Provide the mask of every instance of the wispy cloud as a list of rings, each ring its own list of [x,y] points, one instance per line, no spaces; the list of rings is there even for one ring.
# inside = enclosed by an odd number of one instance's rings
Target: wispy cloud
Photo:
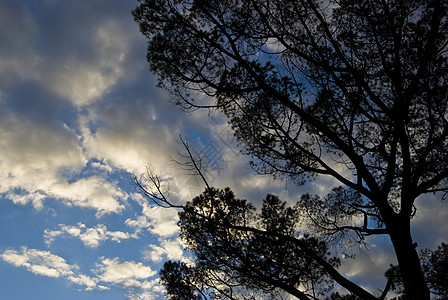
[[[47,245],[50,245],[54,241],[56,237],[61,237],[65,238],[70,237],[78,238],[82,241],[85,246],[93,248],[97,247],[103,242],[109,240],[119,243],[123,240],[126,240],[132,238],[138,238],[137,234],[132,234],[127,232],[119,231],[109,231],[105,225],[99,224],[95,227],[88,227],[81,222],[79,222],[75,225],[69,225],[59,224],[59,230],[55,230],[47,229],[44,232],[44,238]]]
[[[53,254],[48,251],[44,251],[33,249],[28,249],[27,247],[23,247],[19,250],[7,249],[1,256],[3,260],[18,267],[25,267],[29,271],[35,274],[44,276],[57,278],[72,275],[79,269],[78,266],[68,264],[65,259]]]

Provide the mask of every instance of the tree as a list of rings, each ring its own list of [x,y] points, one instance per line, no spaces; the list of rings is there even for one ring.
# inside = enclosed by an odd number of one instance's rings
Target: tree
[[[329,268],[334,269],[339,263],[338,259],[329,257],[329,252],[326,244],[308,235],[296,236],[299,218],[298,208],[288,207],[275,196],[269,195],[264,199],[261,213],[256,213],[254,206],[245,200],[236,199],[232,191],[228,188],[224,190],[210,188],[186,205],[179,215],[179,224],[183,240],[188,248],[195,256],[195,266],[187,268],[177,274],[190,274],[190,280],[213,287],[218,294],[235,295],[243,290],[246,297],[253,291],[261,290],[264,294],[272,296],[279,292],[271,287],[278,287],[301,299],[310,299],[304,296],[308,293],[316,296],[328,291],[332,284],[324,265],[316,262],[314,257],[325,258]],[[173,263],[168,261],[161,273],[162,280],[168,287],[180,285],[168,277],[173,273],[168,270]],[[177,265],[186,267],[184,263],[177,263]],[[300,283],[302,290],[296,289]],[[198,292],[204,289],[197,287]]]
[[[435,295],[435,299],[448,299],[448,244],[442,243],[437,250],[433,251],[429,249],[423,249],[420,253],[424,274],[432,293]],[[399,267],[391,265],[391,268],[386,272],[386,276],[391,284],[392,285],[392,289],[399,293],[403,293],[403,283],[400,274]]]
[[[208,299],[205,295],[213,295],[213,299],[265,299],[278,299],[283,291],[300,299],[316,299],[323,296],[333,288],[333,280],[366,299],[377,299],[367,292],[345,279],[336,269],[340,262],[338,258],[331,257],[327,243],[298,230],[299,221],[299,207],[289,207],[276,196],[269,195],[264,199],[261,211],[257,212],[254,206],[245,200],[237,199],[229,188],[222,190],[208,187],[204,192],[185,205],[179,215],[179,224],[181,236],[187,247],[194,255],[194,264],[189,267],[186,263],[167,261],[160,273],[162,282],[166,285],[168,294],[175,300],[180,295],[191,295],[183,299]],[[254,297],[254,292],[259,297]]]
[[[448,299],[448,244],[442,243],[437,250],[433,251],[426,249],[422,252],[423,261],[423,265],[427,281],[430,287],[434,294],[440,297],[440,299]]]
[[[245,152],[254,157],[253,167],[260,173],[291,177],[299,184],[320,175],[330,175],[346,187],[331,197],[320,199],[311,196],[303,201],[316,228],[329,235],[354,232],[361,239],[367,235],[388,235],[395,251],[406,297],[410,299],[429,299],[430,295],[410,229],[411,221],[416,212],[415,201],[426,194],[447,192],[448,162],[448,127],[447,112],[448,98],[447,45],[448,23],[447,15],[448,3],[442,0],[371,0],[367,1],[333,0],[166,0],[140,0],[140,5],[132,12],[142,32],[148,39],[148,59],[151,69],[159,76],[159,85],[171,91],[177,103],[186,109],[206,108],[220,110],[227,116],[237,138],[243,143]],[[198,94],[210,96],[206,101],[199,101]],[[360,216],[363,222],[355,222]]]

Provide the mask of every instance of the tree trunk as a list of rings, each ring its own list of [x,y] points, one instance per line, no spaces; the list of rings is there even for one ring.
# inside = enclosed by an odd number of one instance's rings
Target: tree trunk
[[[430,300],[430,293],[424,278],[418,254],[410,233],[410,222],[409,218],[401,216],[396,220],[394,220],[389,228],[390,236],[397,258],[405,290],[405,299],[420,300]]]

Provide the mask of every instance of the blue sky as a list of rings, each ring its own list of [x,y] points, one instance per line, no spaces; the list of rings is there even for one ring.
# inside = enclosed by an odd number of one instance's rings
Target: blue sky
[[[148,165],[169,180],[169,189],[173,201],[185,202],[202,190],[200,182],[172,164],[169,156],[175,156],[180,144],[175,142],[179,134],[186,136],[194,148],[205,153],[215,167],[207,176],[211,184],[218,187],[230,186],[239,197],[259,202],[266,193],[275,193],[292,202],[302,191],[323,194],[338,182],[327,177],[293,190],[286,190],[287,183],[255,175],[248,166],[248,158],[239,154],[230,131],[219,114],[211,120],[206,112],[184,113],[172,107],[167,94],[155,87],[156,83],[149,71],[145,58],[146,44],[130,14],[138,1],[106,0],[1,0],[0,6],[0,299],[163,299],[162,289],[157,281],[157,272],[166,259],[184,259],[182,244],[177,236],[176,211],[158,208],[141,196],[132,184],[132,174],[142,174]],[[420,205],[414,231],[421,246],[434,248],[448,237],[448,227],[441,220],[446,219],[446,202],[440,202],[437,195]],[[369,250],[369,255],[358,254],[359,259],[343,265],[342,271],[355,278],[381,284],[384,270],[394,259],[387,240],[377,238]]]

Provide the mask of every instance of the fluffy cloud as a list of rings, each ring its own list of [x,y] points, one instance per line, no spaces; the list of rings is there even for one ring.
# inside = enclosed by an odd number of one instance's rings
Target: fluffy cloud
[[[93,156],[86,156],[83,136],[77,134],[76,119],[83,108],[99,101],[123,78],[129,80],[134,72],[129,65],[136,43],[135,39],[140,38],[131,19],[116,18],[116,12],[120,12],[120,4],[100,1],[88,4],[59,1],[29,8],[15,1],[3,1],[0,5],[0,40],[9,41],[1,46],[0,55],[0,128],[0,194],[18,204],[30,203],[37,209],[43,208],[45,198],[57,198],[70,205],[93,208],[100,214],[121,211],[124,207],[121,202],[126,196],[115,183],[102,176],[92,176],[79,179],[81,172]],[[102,7],[101,14],[91,14],[93,4]],[[70,11],[70,14],[54,13],[54,10]],[[79,22],[79,15],[83,15],[83,22]]]
[[[152,261],[159,262],[166,258],[170,260],[181,260],[183,257],[183,247],[180,239],[176,239],[172,240],[162,240],[159,245],[150,244],[148,250],[143,251],[144,259]]]
[[[67,170],[74,172],[79,171],[86,162],[79,144],[79,137],[64,124],[56,122],[49,124],[25,118],[23,115],[16,114],[0,104],[0,126],[2,129],[0,132],[0,154],[1,152],[0,164],[4,178],[0,183],[0,192],[6,192],[11,185],[16,186],[20,183],[22,188],[31,190],[42,184],[47,185],[53,184],[57,173]],[[47,176],[46,171],[52,173]]]
[[[109,240],[119,243],[123,240],[131,238],[138,238],[137,235],[125,232],[119,231],[109,231],[105,225],[99,224],[95,227],[87,228],[85,224],[80,222],[75,225],[65,225],[61,224],[59,225],[60,229],[56,230],[45,229],[44,236],[45,242],[49,245],[53,242],[56,237],[61,236],[70,236],[78,238],[88,247],[98,247],[100,243]]]
[[[149,278],[154,276],[157,272],[152,270],[149,266],[145,266],[140,262],[127,261],[123,262],[119,262],[119,258],[102,258],[100,263],[97,264],[95,272],[98,274],[98,277],[101,281],[115,285],[119,285],[125,288],[142,288],[145,281]]]
[[[125,291],[126,299],[152,300],[159,299],[164,289],[159,283],[157,278],[149,279],[154,276],[157,272],[139,262],[130,261],[120,262],[118,258],[111,259],[109,258],[101,258],[99,263],[97,263],[96,267],[93,271],[97,274],[97,278],[102,282],[112,285],[120,287]]]
[[[140,38],[131,18],[124,20],[115,16],[114,9],[126,9],[127,7],[116,7],[121,4],[99,1],[84,3],[78,3],[62,1],[57,1],[51,4],[37,6],[31,10],[15,1],[2,1],[0,8],[0,39],[9,43],[3,43],[0,53],[0,78],[10,86],[24,83],[29,80],[33,81],[55,96],[78,107],[88,105],[99,100],[120,80],[128,76],[126,69],[126,63],[136,39]],[[66,14],[53,12],[58,11],[70,11]],[[81,14],[84,22],[78,22]],[[92,14],[92,9],[98,13]]]
[[[151,205],[142,195],[138,194],[132,194],[132,198],[138,202],[142,208],[142,214],[135,219],[127,219],[124,223],[128,226],[134,228],[138,231],[146,229],[153,234],[163,237],[170,237],[178,233],[177,220],[178,222],[178,214],[177,210],[169,208],[163,208],[156,205]]]
[[[15,203],[20,204],[30,203],[38,209],[43,207],[44,200],[49,197],[63,200],[65,204],[96,209],[100,214],[121,211],[124,207],[120,200],[126,198],[124,192],[113,183],[103,177],[93,176],[77,179],[75,178],[87,165],[87,160],[84,155],[81,144],[81,138],[65,124],[57,122],[44,122],[26,118],[22,115],[17,114],[5,107],[0,103],[0,155],[0,192]]]
[[[117,213],[124,209],[124,205],[119,201],[126,198],[126,194],[121,189],[117,187],[115,183],[109,181],[105,178],[95,176],[91,176],[86,178],[82,178],[74,182],[70,183],[64,182],[53,185],[48,190],[50,195],[56,198],[62,198],[66,200],[66,204],[97,209],[99,214],[100,215],[106,213],[113,212]]]
[[[95,49],[98,53],[95,60],[85,57],[84,60],[78,60],[66,59],[64,65],[53,65],[49,72],[45,73],[46,77],[44,80],[49,80],[53,81],[52,90],[63,98],[67,99],[77,106],[84,106],[92,103],[98,100],[114,86],[125,74],[124,65],[126,56],[129,51],[129,46],[133,44],[130,40],[132,36],[128,32],[124,32],[122,25],[111,19],[104,19],[90,36],[87,35],[84,42],[91,43],[91,48]]]
[[[69,276],[68,275],[67,280],[73,283],[81,286],[85,286],[85,290],[87,291],[97,289],[101,290],[105,290],[109,289],[108,287],[101,285],[98,284],[98,279],[94,278],[81,274],[80,274],[76,276]]]
[[[9,249],[4,251],[0,256],[4,261],[18,267],[23,267],[34,274],[42,276],[64,279],[71,283],[84,287],[85,290],[105,290],[110,289],[107,285],[115,285],[129,290],[138,289],[143,297],[153,297],[153,292],[159,292],[163,290],[158,284],[157,279],[150,280],[157,272],[139,262],[130,261],[120,262],[118,258],[111,259],[102,257],[94,270],[95,276],[90,276],[80,273],[77,265],[67,263],[65,259],[48,251],[44,251],[36,249],[30,249],[23,247],[19,250]]]
[[[52,254],[48,251],[43,251],[35,249],[29,249],[26,247],[22,247],[21,250],[17,250],[11,249],[5,250],[1,257],[4,261],[12,264],[17,267],[23,267],[35,274],[45,276],[58,278],[73,275],[78,270],[78,266],[68,264],[65,259],[56,255]]]
[[[77,180],[73,178],[86,166],[87,160],[83,150],[82,139],[73,128],[57,120],[61,110],[75,109],[98,100],[123,76],[124,58],[128,53],[132,44],[129,40],[137,37],[137,31],[133,36],[111,16],[98,18],[92,16],[81,23],[76,19],[77,26],[90,26],[97,21],[96,31],[85,30],[83,35],[72,32],[71,19],[64,20],[56,31],[48,19],[39,19],[48,13],[47,9],[56,9],[50,5],[40,7],[35,14],[14,2],[5,1],[1,3],[0,35],[10,42],[0,52],[0,77],[2,84],[0,88],[0,177],[0,191],[15,203],[22,204],[30,203],[37,208],[42,208],[45,199],[51,197],[63,200],[66,204],[96,209],[100,214],[121,211],[123,207],[119,200],[126,197],[116,184],[95,176]],[[59,36],[58,43],[48,47],[52,39],[41,45],[34,37],[43,31]],[[74,40],[96,51],[81,52],[79,48],[69,46]],[[69,8],[75,11],[90,8],[82,6]],[[49,13],[50,18],[58,18],[59,14]],[[27,53],[22,49],[33,49],[33,54]],[[9,29],[11,22],[18,24]],[[63,5],[62,1],[53,5]]]
[[[127,196],[115,183],[108,180],[104,175],[79,178],[82,171],[88,166],[110,172],[121,170],[139,173],[148,162],[157,169],[166,171],[170,164],[169,154],[175,152],[177,146],[174,140],[179,132],[187,133],[192,130],[200,135],[208,134],[207,114],[190,115],[170,110],[166,95],[154,91],[147,83],[150,79],[144,60],[144,42],[131,18],[117,18],[116,13],[123,10],[123,4],[98,0],[89,4],[58,1],[29,9],[10,0],[0,4],[5,16],[0,22],[1,28],[8,28],[10,23],[20,23],[12,30],[0,30],[0,36],[12,41],[0,53],[0,62],[9,62],[0,66],[0,98],[0,126],[3,130],[0,134],[0,192],[19,205],[29,203],[38,208],[42,208],[47,197],[61,199],[65,204],[96,209],[99,215],[112,212],[118,213],[124,209],[122,202]],[[182,181],[181,175],[177,175],[173,191],[180,198],[190,200],[192,195],[191,186]],[[92,7],[101,8],[96,15],[90,14]],[[194,195],[201,191],[202,185],[195,185]],[[69,14],[54,14],[55,10],[73,12]],[[45,31],[47,39],[41,40],[33,37],[42,35]],[[101,165],[87,164],[91,161],[102,161]],[[25,54],[23,49],[32,49],[32,55]],[[79,15],[83,15],[83,22],[79,23]],[[71,119],[66,120],[68,111]],[[177,171],[170,170],[171,176]]]

